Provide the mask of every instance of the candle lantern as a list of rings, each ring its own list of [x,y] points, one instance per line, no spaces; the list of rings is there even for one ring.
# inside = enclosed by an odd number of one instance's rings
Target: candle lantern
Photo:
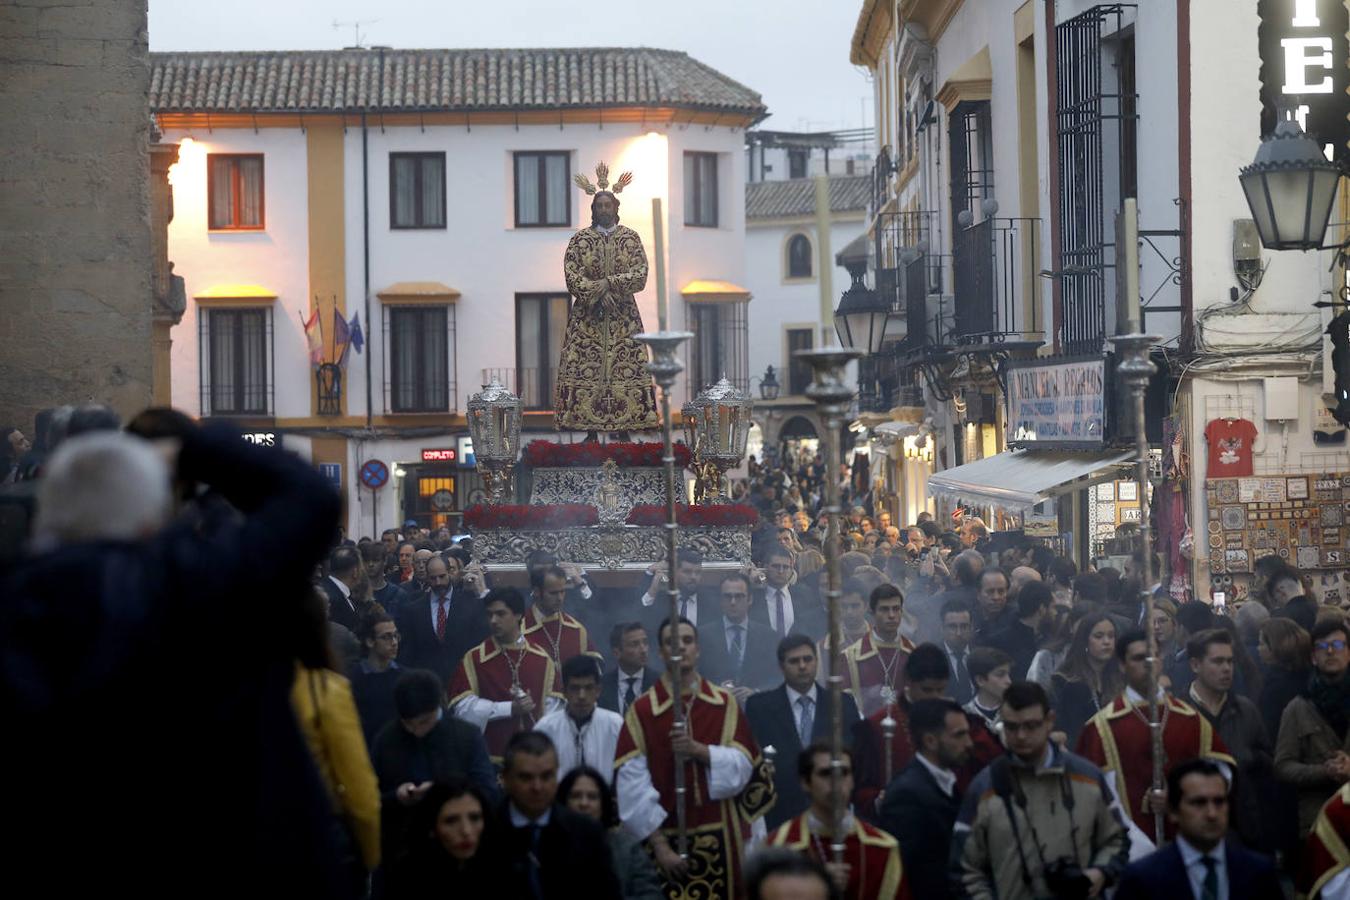
[[[518,455],[523,401],[494,378],[482,391],[471,396],[467,404],[467,417],[473,443],[476,464],[488,494],[488,503],[495,505],[501,502],[510,484],[511,474]]]
[[[724,377],[685,405],[686,422],[692,416],[693,437],[691,447],[700,484],[696,489],[704,503],[724,503],[728,501],[721,488],[725,472],[739,465],[745,455],[753,407],[752,400]]]

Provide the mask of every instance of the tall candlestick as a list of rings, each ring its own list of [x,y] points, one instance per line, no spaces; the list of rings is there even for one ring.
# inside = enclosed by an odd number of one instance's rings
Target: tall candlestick
[[[663,206],[661,198],[655,196],[652,200],[652,217],[654,244],[655,272],[659,331],[663,332],[667,331],[668,316],[666,275],[665,275]]]

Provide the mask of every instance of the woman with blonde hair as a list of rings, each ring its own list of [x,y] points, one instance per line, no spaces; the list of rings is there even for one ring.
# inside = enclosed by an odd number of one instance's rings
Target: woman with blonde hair
[[[796,570],[797,582],[806,584],[814,588],[818,585],[820,574],[823,570],[825,562],[823,554],[817,549],[810,547],[805,547],[796,557]]]

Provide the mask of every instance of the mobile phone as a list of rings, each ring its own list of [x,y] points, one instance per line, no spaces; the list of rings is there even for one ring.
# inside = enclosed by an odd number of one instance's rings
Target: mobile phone
[[[1213,608],[1215,612],[1222,613],[1226,610],[1227,598],[1226,592],[1222,591],[1217,591],[1212,594],[1213,600]]]

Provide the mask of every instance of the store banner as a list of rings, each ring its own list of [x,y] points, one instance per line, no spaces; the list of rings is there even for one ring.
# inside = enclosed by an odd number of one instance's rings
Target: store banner
[[[1008,365],[1006,377],[1008,444],[1027,447],[1089,449],[1103,446],[1106,414],[1106,360],[1101,357]]]
[[[1350,14],[1344,0],[1258,0],[1259,45],[1261,60],[1261,134],[1269,135],[1280,120],[1293,114],[1305,131],[1322,143],[1334,146],[1334,159],[1344,161],[1350,158],[1350,122],[1346,115],[1350,70],[1346,69],[1350,48],[1347,33],[1350,29]]]

